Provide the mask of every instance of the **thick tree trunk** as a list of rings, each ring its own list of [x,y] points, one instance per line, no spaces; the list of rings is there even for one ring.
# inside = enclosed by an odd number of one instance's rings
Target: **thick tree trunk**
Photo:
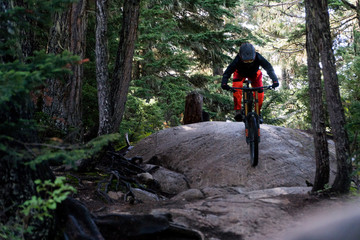
[[[99,124],[98,135],[108,134],[111,130],[111,118],[110,87],[109,83],[108,62],[108,54],[107,31],[108,7],[108,0],[97,0],[96,3],[96,18],[97,22],[96,27],[96,74],[98,95],[99,115]]]
[[[308,66],[309,89],[312,118],[312,123],[314,140],[316,163],[316,174],[312,191],[316,191],[324,188],[329,181],[329,158],[328,145],[326,137],[325,124],[325,118],[322,94],[321,73],[319,63],[319,50],[318,46],[319,38],[318,20],[317,13],[318,8],[314,6],[316,1],[310,0],[305,0],[306,16],[306,35],[307,33],[306,43]]]
[[[332,47],[332,43],[328,10],[328,5],[326,0],[319,1],[319,12],[318,10],[319,18],[318,23],[320,26],[319,30],[320,36],[321,61],[323,68],[323,72],[326,97],[332,133],[333,133],[336,151],[337,165],[337,173],[335,181],[332,187],[333,191],[344,193],[349,192],[351,180],[350,178],[351,170],[351,161],[349,155],[349,142],[345,126],[345,117],[344,110],[342,105],[337,74],[336,71],[335,59]]]
[[[188,94],[186,98],[184,120],[183,119],[184,124],[188,124],[202,122],[203,120],[203,114],[202,110],[203,102],[203,96],[196,92],[191,92],[193,93]]]
[[[43,109],[45,113],[49,114],[56,122],[59,127],[69,133],[71,127],[75,130],[76,135],[71,136],[73,139],[82,140],[82,121],[81,98],[82,88],[83,68],[83,64],[74,64],[69,67],[73,73],[64,79],[49,79],[47,82],[48,87],[45,94],[48,99],[52,99],[48,105],[45,104]],[[83,59],[85,55],[85,48],[86,44],[85,40],[87,20],[86,13],[86,0],[81,0],[76,3],[71,4],[70,8],[66,11],[62,13],[58,13],[55,18],[55,23],[51,30],[50,35],[48,50],[50,53],[61,54],[65,49],[69,51]]]
[[[122,120],[125,109],[125,105],[127,100],[127,96],[132,74],[132,65],[136,38],[139,18],[140,4],[140,0],[124,0],[123,14],[122,29],[120,33],[120,39],[115,67],[111,86],[112,96],[112,101],[113,106],[112,115],[111,132],[117,132],[120,124]]]

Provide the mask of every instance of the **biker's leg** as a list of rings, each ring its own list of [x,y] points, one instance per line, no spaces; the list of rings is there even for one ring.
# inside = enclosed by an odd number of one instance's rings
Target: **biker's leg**
[[[261,70],[258,70],[255,76],[250,79],[252,83],[252,87],[262,87],[263,85],[262,78],[262,74]],[[258,93],[258,99],[259,111],[260,111],[263,103],[264,97],[264,91],[262,90],[261,89]],[[261,112],[260,113],[260,123],[264,122],[263,121],[262,117]],[[255,97],[255,92],[254,94],[254,99]]]
[[[235,120],[238,121],[242,121],[241,108],[242,94],[242,90],[237,89],[237,92],[233,93],[234,104],[235,116]],[[233,87],[238,87],[242,88],[243,86],[243,84],[244,78],[234,78],[233,81]],[[235,73],[234,76],[235,77],[236,77]]]
[[[262,87],[263,85],[262,78],[262,74],[261,70],[258,70],[255,77],[250,78],[252,87]],[[259,110],[260,109],[261,109],[263,103],[264,97],[264,91],[262,90],[261,89],[258,93]],[[254,94],[254,99],[255,97],[255,92]]]

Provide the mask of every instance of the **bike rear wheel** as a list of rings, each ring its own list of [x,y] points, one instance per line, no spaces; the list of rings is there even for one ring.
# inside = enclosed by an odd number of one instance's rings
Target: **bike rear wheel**
[[[250,143],[249,141],[250,149],[250,155],[251,165],[254,167],[258,165],[258,150],[259,152],[258,146],[259,140],[258,135],[258,131],[259,129],[257,120],[254,115],[249,119],[249,131]]]

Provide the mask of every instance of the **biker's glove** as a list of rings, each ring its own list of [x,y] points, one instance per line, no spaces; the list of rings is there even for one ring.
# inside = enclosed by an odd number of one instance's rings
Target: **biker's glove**
[[[272,85],[272,88],[275,88],[279,86],[279,85],[278,81],[274,81]]]
[[[222,86],[221,84],[222,89],[235,93],[233,92],[237,92],[238,91],[226,84],[223,84]]]
[[[230,87],[229,90],[230,91],[233,93],[237,92],[237,90],[232,87]]]
[[[222,84],[221,87],[223,89],[228,91],[229,89],[230,91],[230,86],[226,84]]]

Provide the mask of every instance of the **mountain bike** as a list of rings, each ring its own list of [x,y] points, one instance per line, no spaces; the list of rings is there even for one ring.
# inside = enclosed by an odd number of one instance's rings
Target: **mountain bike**
[[[231,89],[241,89],[243,92],[243,99],[242,110],[241,112],[243,121],[245,125],[245,129],[246,141],[250,148],[250,157],[251,165],[254,167],[258,165],[259,149],[258,145],[260,141],[260,111],[258,99],[258,93],[261,89],[266,90],[272,89],[272,86],[266,86],[253,88],[249,86],[252,82],[248,80],[244,80],[245,87],[239,88],[234,87]]]

